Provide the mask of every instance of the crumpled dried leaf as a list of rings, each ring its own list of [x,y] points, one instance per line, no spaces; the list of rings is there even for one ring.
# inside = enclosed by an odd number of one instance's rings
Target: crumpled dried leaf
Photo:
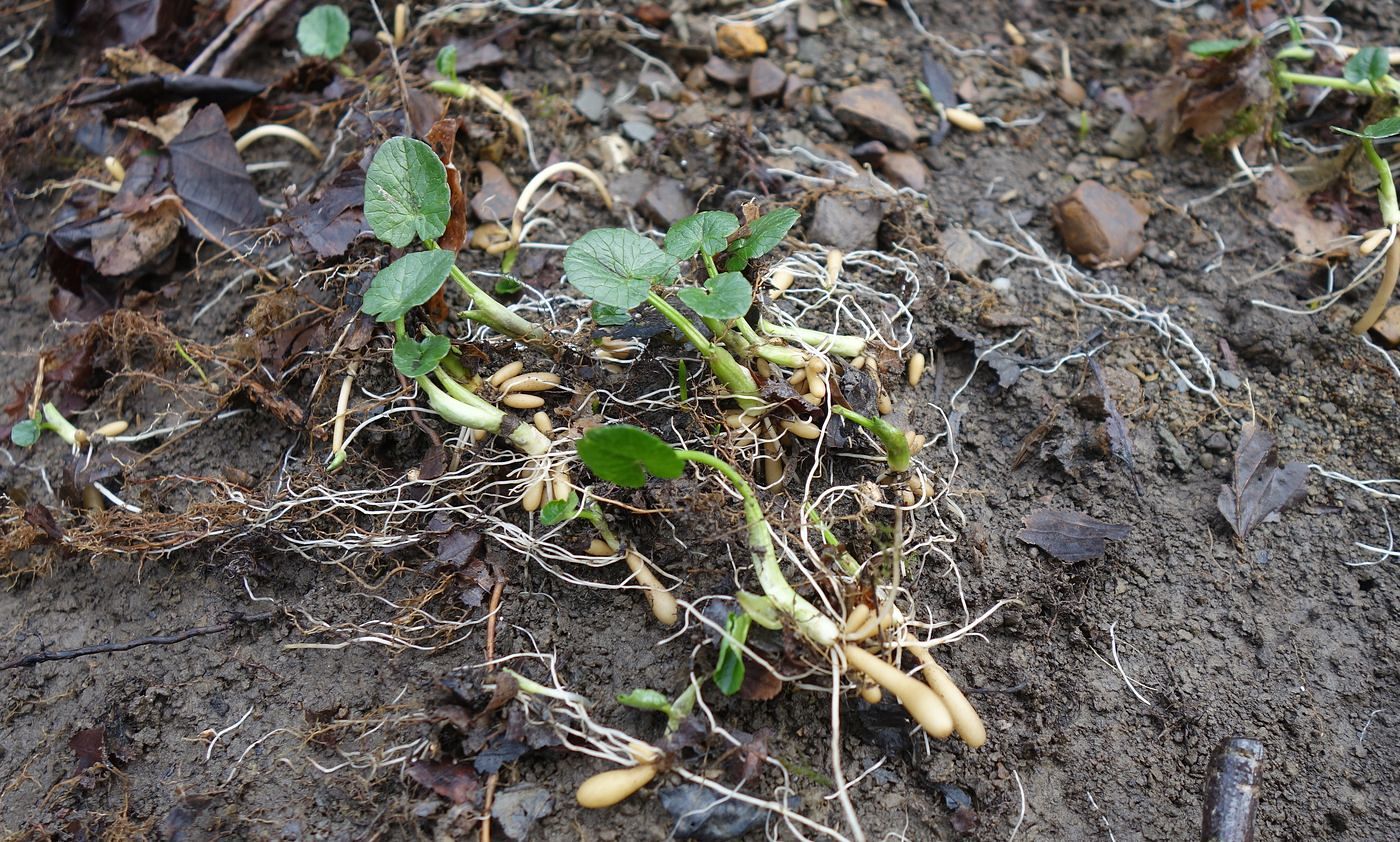
[[[353,241],[368,229],[363,213],[365,173],[356,163],[346,165],[331,183],[312,201],[298,203],[289,208],[278,228],[290,234],[289,240],[292,250],[302,255],[313,254],[322,259],[329,259],[343,256]]]
[[[105,762],[107,753],[105,727],[99,725],[78,731],[69,739],[69,746],[75,753],[75,766],[72,774],[79,773],[98,763]]]
[[[406,771],[413,780],[437,793],[455,804],[462,804],[476,801],[481,789],[479,776],[468,766],[442,762],[420,760],[409,764]]]
[[[60,37],[103,46],[121,45],[130,46],[171,36],[178,26],[188,22],[191,9],[190,0],[63,0],[53,3],[52,31]]]
[[[658,795],[663,807],[676,819],[673,835],[677,839],[692,839],[701,842],[724,842],[742,837],[746,833],[764,823],[768,814],[764,808],[722,795],[698,784],[689,783],[659,790]],[[788,796],[788,807],[795,808],[800,806],[800,797]]]
[[[528,838],[530,830],[536,822],[552,813],[555,807],[553,796],[542,785],[525,783],[496,792],[490,813],[506,838],[520,842]]]
[[[1271,56],[1266,45],[1256,44],[1217,58],[1202,60],[1182,54],[1178,64],[1155,84],[1132,98],[1133,112],[1153,129],[1155,142],[1160,149],[1168,150],[1180,136],[1189,134],[1201,142],[1218,142],[1238,138],[1268,136],[1274,115],[1273,102],[1277,94],[1270,79]]]
[[[1217,507],[1241,541],[1256,527],[1281,511],[1302,501],[1306,493],[1307,464],[1300,462],[1290,462],[1279,468],[1277,450],[1273,436],[1252,420],[1243,425],[1239,444],[1236,451],[1231,485],[1222,485],[1217,502]]]
[[[1121,414],[1111,394],[1100,365],[1091,356],[1089,363],[1101,393],[1105,416],[1105,426],[1113,455],[1122,462],[1127,471],[1136,491],[1140,494],[1141,488],[1135,465],[1135,461],[1127,423]]]
[[[1256,194],[1260,202],[1270,209],[1268,220],[1272,225],[1291,234],[1297,251],[1304,255],[1345,253],[1346,249],[1340,240],[1347,232],[1342,221],[1317,219],[1314,215],[1306,193],[1290,175],[1280,168],[1274,168],[1256,183]]]
[[[1074,562],[1102,556],[1106,551],[1106,540],[1125,540],[1130,535],[1130,526],[1123,524],[1108,523],[1075,511],[1036,509],[1024,518],[1025,527],[1017,533],[1017,539],[1039,547],[1061,561]]]
[[[263,223],[264,213],[257,192],[228,130],[222,110],[217,105],[209,105],[197,112],[181,132],[168,146],[176,192],[197,224],[188,224],[190,235],[203,239],[213,237],[228,245],[243,238],[236,233]]]
[[[266,88],[264,84],[248,79],[219,77],[196,74],[145,74],[133,78],[123,83],[89,92],[75,98],[71,105],[86,105],[135,100],[146,105],[180,102],[190,98],[204,104],[213,104],[229,109],[261,94]]]

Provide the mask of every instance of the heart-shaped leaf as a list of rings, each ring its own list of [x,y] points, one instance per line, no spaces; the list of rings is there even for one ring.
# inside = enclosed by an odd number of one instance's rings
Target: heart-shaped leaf
[[[406,336],[398,339],[395,344],[393,352],[393,362],[396,369],[406,377],[415,378],[432,372],[450,351],[450,342],[445,336],[433,335],[420,342]]]
[[[654,283],[674,279],[678,273],[675,259],[663,251],[652,241],[630,230],[613,228],[591,230],[567,248],[564,259],[564,267],[569,283],[593,301],[628,311],[645,300]]]
[[[726,272],[706,281],[703,288],[689,287],[676,292],[677,297],[690,308],[703,317],[725,320],[740,318],[748,312],[752,302],[752,288],[740,272]]]
[[[1216,39],[1212,40],[1202,40],[1193,42],[1188,46],[1188,50],[1195,55],[1202,57],[1217,57],[1226,55],[1248,45],[1249,41],[1238,39]]]
[[[350,22],[345,12],[336,5],[322,5],[314,8],[302,17],[298,24],[296,35],[301,52],[307,56],[334,59],[340,56],[348,45],[350,34]]]
[[[1369,46],[1360,48],[1346,63],[1343,69],[1343,76],[1346,80],[1355,84],[1376,82],[1388,72],[1390,64],[1388,49]]]
[[[421,141],[406,137],[395,137],[385,142],[376,153],[366,173],[364,215],[378,239],[401,249],[412,242],[415,236],[425,240],[438,238],[445,232],[451,213],[451,199],[444,165],[430,147]]]
[[[599,479],[624,487],[641,487],[646,483],[648,474],[664,479],[675,479],[684,472],[684,462],[672,447],[657,437],[635,426],[623,424],[615,424],[590,430],[577,442],[576,449],[580,458]]]
[[[429,300],[442,285],[455,259],[454,252],[438,250],[408,253],[376,274],[365,294],[361,309],[365,313],[375,316],[377,321],[390,322],[401,318],[411,309]]]
[[[705,211],[682,219],[670,227],[665,236],[664,250],[678,260],[687,260],[699,251],[711,257],[727,248],[729,236],[739,229],[738,217],[730,213],[719,211]]]
[[[779,208],[760,217],[749,225],[749,234],[736,240],[728,249],[730,256],[725,268],[732,271],[740,270],[749,260],[766,254],[779,244],[799,217],[798,212],[790,208]]]

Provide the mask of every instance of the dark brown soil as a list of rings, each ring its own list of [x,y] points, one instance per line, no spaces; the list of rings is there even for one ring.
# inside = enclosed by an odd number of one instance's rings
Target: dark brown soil
[[[1318,291],[1316,268],[1286,261],[1291,246],[1247,188],[1183,209],[1232,177],[1232,163],[1185,149],[1120,162],[1102,151],[1118,111],[1095,104],[1088,134],[1027,57],[1039,44],[1069,43],[1077,77],[1088,87],[1139,91],[1167,69],[1169,37],[1219,37],[1236,2],[1172,13],[1144,0],[1087,3],[910,3],[941,41],[925,42],[896,3],[855,5],[841,20],[801,39],[790,17],[764,25],[774,61],[808,68],[820,99],[856,83],[890,79],[925,129],[933,120],[913,87],[924,48],[977,88],[981,113],[1038,122],[915,145],[930,171],[926,198],[887,199],[879,243],[918,265],[915,346],[929,354],[930,373],[913,389],[888,368],[896,415],[934,439],[951,413],[954,433],[925,452],[966,521],[952,524],[951,564],[928,552],[911,587],[923,614],[955,626],[1014,599],[939,656],[984,718],[992,738],[982,749],[918,739],[902,752],[871,736],[869,710],[848,705],[842,754],[851,789],[867,839],[1195,839],[1206,763],[1215,744],[1232,734],[1260,739],[1267,752],[1257,839],[1385,840],[1400,837],[1395,787],[1400,740],[1394,563],[1357,545],[1387,545],[1389,501],[1311,472],[1305,501],[1238,542],[1215,507],[1243,422],[1254,416],[1277,437],[1281,458],[1364,479],[1396,475],[1397,379],[1380,355],[1347,334],[1361,297],[1310,317],[1253,307],[1253,299],[1293,305]],[[479,821],[405,775],[404,757],[463,759],[432,712],[452,699],[441,679],[484,660],[488,594],[431,568],[432,543],[358,554],[314,547],[295,553],[281,535],[312,535],[318,524],[294,520],[243,532],[242,500],[267,501],[322,481],[340,488],[385,486],[430,458],[427,434],[410,424],[364,435],[344,474],[324,475],[325,443],[244,393],[216,400],[158,337],[125,333],[98,355],[104,368],[82,422],[177,420],[242,409],[146,453],[122,492],[173,518],[194,514],[184,538],[138,553],[157,533],[122,534],[120,515],[86,516],[62,488],[70,457],[51,435],[32,450],[4,449],[0,471],[11,505],[1,529],[18,535],[24,505],[43,504],[84,542],[36,545],[1,560],[0,658],[166,634],[256,614],[218,634],[0,672],[0,828],[7,838],[474,839]],[[497,656],[552,652],[560,684],[595,701],[594,719],[645,739],[660,738],[660,718],[612,701],[635,686],[677,691],[714,662],[698,631],[666,638],[633,592],[571,584],[487,538],[486,568],[505,580],[493,641]],[[1077,303],[1050,284],[1047,271],[998,251],[977,277],[951,277],[940,262],[939,230],[961,226],[1025,251],[1028,235],[1061,260],[1049,207],[1087,177],[1149,200],[1148,255],[1092,276],[1170,316],[1227,378],[1212,397],[1184,388],[1170,361],[1197,376],[1182,348],[1147,327]],[[429,30],[403,57],[417,72],[447,36],[467,43],[513,26],[515,64],[478,70],[473,78],[511,92],[534,128],[539,157],[596,161],[600,128],[571,112],[581,84],[635,84],[643,63],[616,44],[627,28],[588,17],[519,16],[501,9]],[[749,104],[743,95],[712,84],[698,93],[713,120],[664,128],[630,165],[675,177],[714,207],[766,192],[755,168],[772,144],[839,153],[858,143],[817,107]],[[345,281],[297,277],[318,265],[296,258],[264,278],[237,279],[244,267],[208,253],[199,264],[186,255],[139,303],[217,372],[235,370],[242,342],[267,340],[270,306],[347,308]],[[82,327],[53,323],[41,236],[61,218],[62,194],[23,199],[47,179],[104,175],[57,123],[52,154],[7,160],[0,261],[3,381],[19,391],[32,381],[37,353],[67,343]],[[705,486],[674,486],[626,499],[672,512],[621,520],[691,597],[734,591],[732,559],[745,559],[738,510]],[[717,721],[730,731],[763,735],[811,819],[845,828],[829,792],[829,695],[790,687],[773,701],[736,701],[705,691]],[[650,790],[604,812],[578,809],[573,791],[604,765],[580,754],[544,749],[500,769],[497,791],[536,782],[553,794],[553,811],[533,828],[532,839],[663,840],[673,821]],[[1067,565],[1015,538],[1033,508],[1073,509],[1133,530],[1102,557]],[[0,76],[9,123],[64,91],[76,67],[97,71],[95,52],[39,37],[37,57],[19,74]],[[326,182],[336,170],[277,143],[251,149],[248,160],[292,159],[295,167],[257,176],[264,198]],[[1129,429],[1135,472],[1109,454],[1095,379],[1082,357],[1054,366],[1089,340]],[[596,226],[649,226],[632,210],[610,214],[579,189],[540,237],[564,243]],[[287,398],[324,423],[343,369],[314,358],[298,372]],[[1350,43],[1393,43],[1400,34],[1387,2],[1334,9]],[[250,77],[273,82],[296,65],[289,23],[241,66]],[[975,351],[1020,336],[1003,350],[1043,363],[1003,389]],[[558,289],[559,251],[523,255],[520,274],[544,292]],[[736,14],[730,3],[677,2],[698,45],[713,13]],[[0,15],[3,41],[25,34],[47,12],[29,4]],[[509,147],[500,164],[518,188],[535,172],[522,150]],[[780,200],[805,209],[826,186],[783,183]],[[381,354],[361,385],[380,394],[397,389]],[[342,111],[299,124],[328,148]],[[627,388],[671,377],[673,363],[647,361]],[[100,727],[105,748],[85,761],[74,735]],[[685,53],[626,36],[686,74]],[[1006,18],[1039,39],[1020,51],[1005,44]],[[949,813],[954,790],[970,795],[976,822]],[[479,252],[463,252],[463,269],[499,268]],[[780,780],[769,767],[755,792],[771,798]],[[607,586],[624,578],[607,567],[583,577]],[[288,254],[280,244],[251,258],[268,265]],[[795,527],[796,515],[772,498],[776,520]],[[621,194],[637,177],[608,174]],[[232,291],[194,320],[226,283]],[[202,43],[168,59],[182,66]]]

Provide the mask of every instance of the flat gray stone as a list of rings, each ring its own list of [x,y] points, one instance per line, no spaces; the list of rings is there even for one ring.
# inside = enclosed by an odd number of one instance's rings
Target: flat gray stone
[[[976,277],[981,269],[989,260],[990,256],[982,245],[962,228],[950,227],[940,231],[940,243],[943,249],[944,257],[950,268],[968,277]]]
[[[482,181],[482,186],[471,199],[470,206],[476,218],[482,222],[497,221],[508,218],[512,215],[519,196],[518,191],[505,174],[494,164],[488,161],[479,161],[477,165]]]
[[[831,99],[831,108],[834,116],[848,127],[886,143],[894,149],[905,150],[912,146],[918,134],[917,126],[896,91],[886,81],[874,84],[861,85],[846,89]]]
[[[751,66],[748,81],[748,92],[751,100],[758,102],[774,99],[782,94],[787,78],[786,73],[774,63],[763,57],[755,60]]]
[[[683,218],[695,212],[695,203],[685,191],[681,183],[674,179],[662,176],[658,178],[642,197],[638,206],[640,211],[654,223],[663,227],[668,227]]]
[[[842,196],[827,194],[818,199],[806,236],[809,241],[849,252],[864,249],[874,248],[877,243],[877,234],[883,213],[882,205],[875,198]]]
[[[591,85],[585,85],[575,99],[573,104],[576,110],[589,121],[593,123],[601,122],[607,110],[607,102],[601,92]]]

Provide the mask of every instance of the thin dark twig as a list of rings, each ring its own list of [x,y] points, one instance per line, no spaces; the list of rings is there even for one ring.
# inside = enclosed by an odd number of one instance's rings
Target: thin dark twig
[[[253,615],[238,615],[224,622],[213,625],[193,628],[169,635],[150,636],[119,643],[103,643],[74,649],[32,653],[0,664],[0,671],[37,665],[44,662],[74,659],[90,655],[125,651],[148,645],[165,645],[177,643],[194,637],[226,631],[239,624],[264,621],[280,614],[279,610]]]

